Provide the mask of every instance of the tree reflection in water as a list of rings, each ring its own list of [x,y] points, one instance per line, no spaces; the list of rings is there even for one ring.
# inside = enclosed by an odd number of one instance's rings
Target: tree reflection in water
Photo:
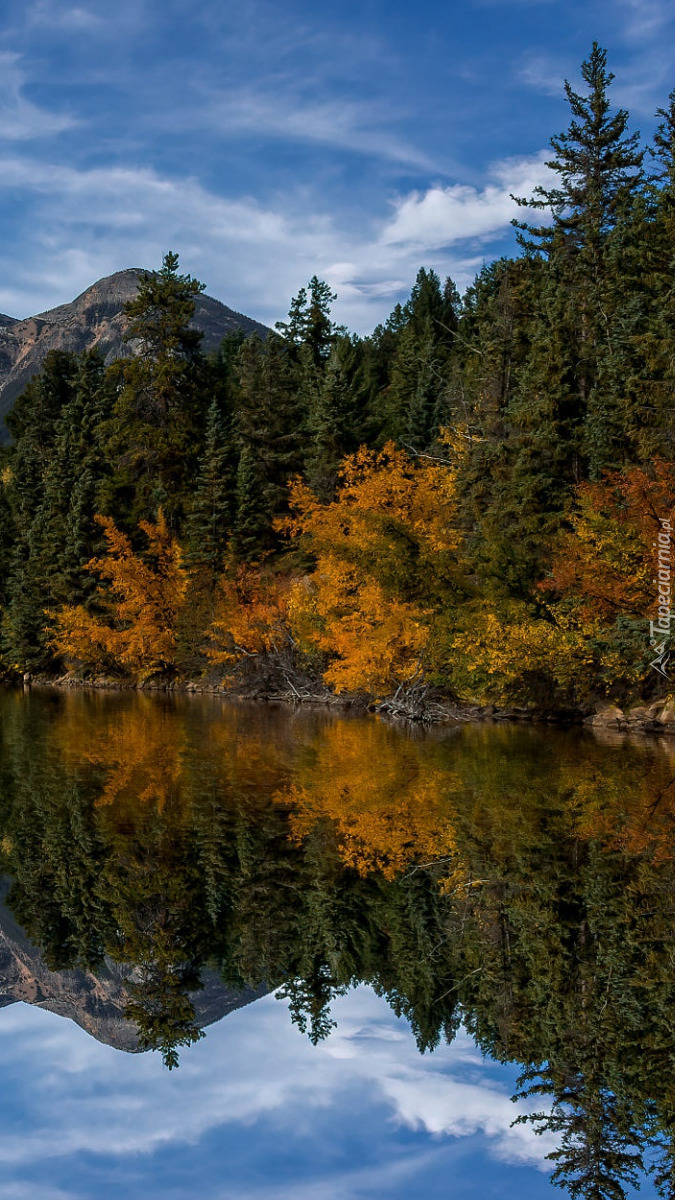
[[[649,1160],[661,1195],[675,1197],[675,748],[657,744],[603,744],[583,733],[489,726],[410,735],[382,723],[304,712],[125,696],[8,693],[2,695],[2,856],[11,884],[8,905],[55,970],[125,964],[127,1018],[137,1026],[140,1047],[160,1049],[169,1068],[177,1064],[179,1050],[202,1036],[193,999],[204,970],[217,971],[226,989],[284,989],[294,1021],[316,1042],[331,1029],[331,1000],[359,981],[368,983],[409,1021],[421,1052],[453,1038],[462,1024],[494,1059],[522,1063],[521,1095],[548,1098],[530,1120],[557,1133],[553,1180],[573,1196],[621,1198]]]

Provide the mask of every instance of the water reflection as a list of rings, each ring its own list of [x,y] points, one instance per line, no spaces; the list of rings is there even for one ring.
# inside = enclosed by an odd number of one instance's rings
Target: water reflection
[[[674,864],[675,754],[665,745],[599,743],[589,735],[502,727],[408,736],[374,721],[336,719],[327,714],[221,707],[216,701],[172,702],[143,697],[8,693],[0,697],[2,725],[0,830],[4,871],[11,881],[2,923],[5,1000],[28,999],[72,1016],[103,1041],[159,1050],[172,1067],[181,1048],[201,1038],[204,1025],[266,991],[283,988],[294,1022],[317,1044],[331,1028],[334,999],[365,981],[411,1026],[421,1051],[455,1039],[462,1024],[493,1059],[521,1064],[520,1092],[535,1116],[520,1115],[555,1138],[553,1179],[578,1196],[620,1198],[639,1177],[645,1153],[658,1159],[656,1183],[663,1196],[675,1196]]]

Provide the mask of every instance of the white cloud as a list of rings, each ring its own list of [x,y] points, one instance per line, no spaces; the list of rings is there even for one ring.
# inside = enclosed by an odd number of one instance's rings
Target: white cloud
[[[77,123],[71,115],[48,112],[34,104],[25,95],[26,77],[19,54],[8,52],[0,52],[0,140],[19,141],[54,135],[71,128]]]
[[[508,160],[494,165],[491,170],[494,182],[479,188],[462,184],[432,187],[423,193],[414,192],[397,203],[395,215],[383,231],[381,241],[387,245],[409,245],[424,251],[440,249],[466,239],[486,240],[505,228],[511,220],[522,212],[511,198],[512,194],[526,196],[532,193],[535,186],[550,182],[550,172],[544,165],[547,153],[543,152],[534,158]]]
[[[195,178],[168,178],[151,169],[113,166],[84,170],[8,154],[0,159],[0,189],[11,189],[24,196],[26,219],[20,260],[0,256],[5,282],[0,289],[0,309],[14,315],[26,316],[72,298],[99,277],[128,266],[156,267],[168,248],[179,250],[183,267],[206,281],[208,291],[238,310],[271,323],[285,313],[290,296],[315,272],[339,292],[336,317],[363,332],[385,317],[402,291],[408,290],[420,265],[434,266],[441,274],[451,273],[461,287],[469,283],[491,239],[503,236],[517,210],[508,193],[527,193],[545,177],[542,155],[495,164],[483,189],[460,184],[404,196],[395,202],[393,215],[354,230],[341,227],[329,215],[315,212],[311,198],[303,194],[279,198],[274,208],[250,197],[228,198],[208,190]]]
[[[523,1105],[512,1105],[504,1088],[465,1035],[434,1055],[420,1056],[407,1029],[369,989],[359,988],[335,1004],[338,1029],[316,1049],[291,1026],[286,1008],[271,996],[231,1015],[208,1031],[206,1041],[185,1052],[178,1074],[167,1074],[156,1056],[126,1056],[98,1044],[72,1024],[38,1009],[13,1008],[0,1014],[0,1034],[5,1098],[11,1094],[18,1121],[13,1129],[0,1129],[0,1160],[6,1180],[14,1170],[84,1153],[122,1162],[132,1155],[151,1155],[169,1146],[197,1145],[202,1137],[230,1125],[250,1125],[261,1119],[271,1120],[278,1131],[295,1139],[314,1136],[312,1114],[329,1111],[339,1138],[341,1115],[356,1093],[376,1111],[383,1102],[396,1123],[433,1135],[434,1143],[411,1147],[407,1168],[404,1154],[396,1171],[419,1169],[418,1155],[430,1154],[437,1140],[482,1135],[487,1152],[499,1160],[545,1169],[544,1156],[552,1146],[528,1126],[510,1126]],[[338,1188],[315,1194],[337,1197],[343,1194]],[[388,1164],[378,1163],[377,1178],[381,1180]],[[367,1191],[367,1171],[359,1186]]]

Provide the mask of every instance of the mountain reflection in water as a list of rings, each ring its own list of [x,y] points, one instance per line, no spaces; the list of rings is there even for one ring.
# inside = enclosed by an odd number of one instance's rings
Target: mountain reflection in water
[[[283,989],[292,1019],[316,1044],[332,1030],[334,998],[365,982],[410,1024],[420,1051],[453,1041],[463,1027],[491,1059],[519,1064],[520,1117],[552,1137],[552,1178],[575,1196],[622,1198],[648,1165],[659,1195],[675,1197],[675,746],[616,740],[604,745],[589,734],[502,726],[407,733],[370,720],[337,718],[327,713],[224,705],[217,701],[76,693],[0,694],[1,853],[9,888],[0,918],[0,1004],[22,999],[71,1017],[96,1037],[122,1049],[159,1049],[170,1068],[214,1020],[269,991]]]

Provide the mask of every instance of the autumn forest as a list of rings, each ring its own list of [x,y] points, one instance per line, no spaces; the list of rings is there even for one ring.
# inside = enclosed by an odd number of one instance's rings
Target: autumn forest
[[[420,270],[408,300],[368,337],[357,337],[333,321],[331,288],[315,276],[292,300],[287,319],[264,339],[231,334],[216,354],[204,354],[191,320],[202,283],[180,272],[177,254],[143,276],[136,298],[127,306],[129,355],[107,367],[98,353],[52,352],[7,419],[13,442],[3,451],[0,497],[1,658],[5,673],[228,686],[252,694],[316,694],[397,699],[413,715],[445,700],[582,713],[603,702],[640,703],[664,695],[668,683],[652,669],[649,624],[659,613],[657,535],[675,516],[675,357],[673,352],[675,212],[675,92],[666,102],[651,146],[629,131],[629,113],[613,107],[606,53],[595,44],[582,69],[583,91],[567,86],[570,126],[551,139],[550,186],[519,199],[518,253],[484,266],[464,295],[429,269]]]

